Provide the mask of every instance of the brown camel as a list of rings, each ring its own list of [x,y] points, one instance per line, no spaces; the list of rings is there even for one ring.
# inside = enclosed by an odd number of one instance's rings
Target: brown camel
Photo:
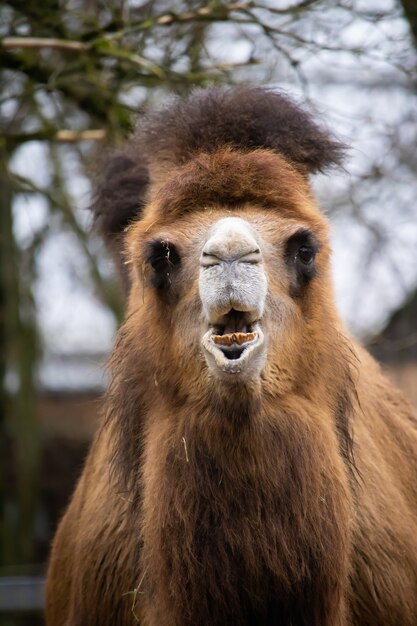
[[[105,402],[105,415],[73,497],[54,539],[47,583],[47,626],[298,626],[417,626],[417,422],[409,405],[381,373],[375,361],[347,335],[335,309],[331,283],[328,223],[314,203],[308,176],[340,162],[343,148],[287,97],[261,88],[199,89],[185,100],[176,99],[145,118],[125,149],[110,156],[103,169],[94,207],[98,221],[113,247],[122,253],[129,291],[127,309],[110,364],[112,380]]]

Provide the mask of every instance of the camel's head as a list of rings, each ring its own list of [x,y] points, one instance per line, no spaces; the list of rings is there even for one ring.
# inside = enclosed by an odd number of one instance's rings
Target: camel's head
[[[209,380],[216,385],[243,384],[272,380],[282,389],[296,384],[296,370],[314,366],[314,355],[308,341],[316,327],[323,325],[332,309],[328,291],[328,257],[327,224],[315,206],[309,190],[308,174],[336,161],[340,155],[340,147],[315,126],[307,115],[282,96],[258,89],[243,88],[235,90],[214,89],[196,92],[188,101],[176,101],[147,119],[125,154],[125,167],[117,169],[119,178],[130,192],[136,187],[124,248],[131,281],[128,320],[130,342],[137,341],[141,346],[142,367],[153,372],[155,386],[177,377],[176,385],[194,383],[199,387]],[[102,191],[95,205],[104,220],[118,208],[110,206],[109,196],[126,193],[121,184],[109,179],[107,195]],[[146,155],[151,181],[145,204],[142,199],[135,150]]]

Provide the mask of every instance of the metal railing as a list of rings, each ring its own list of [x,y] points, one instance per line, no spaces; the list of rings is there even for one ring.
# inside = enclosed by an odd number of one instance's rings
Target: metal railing
[[[0,577],[0,613],[13,612],[19,612],[42,611],[44,604],[44,578],[40,576],[9,576],[7,577]]]

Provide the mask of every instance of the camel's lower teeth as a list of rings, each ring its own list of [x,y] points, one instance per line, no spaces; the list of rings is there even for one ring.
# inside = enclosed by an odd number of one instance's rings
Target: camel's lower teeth
[[[248,333],[238,333],[232,333],[221,335],[213,335],[212,339],[217,345],[230,346],[234,344],[241,345],[248,342],[253,341],[256,337],[256,332]]]

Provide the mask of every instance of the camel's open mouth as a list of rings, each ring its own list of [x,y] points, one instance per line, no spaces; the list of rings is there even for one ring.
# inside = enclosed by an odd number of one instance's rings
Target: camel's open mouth
[[[219,322],[210,327],[203,337],[202,342],[203,346],[214,362],[216,366],[226,373],[237,374],[242,372],[251,360],[251,358],[263,342],[263,334],[258,321],[248,323],[246,313],[239,311],[232,310],[219,321]]]

